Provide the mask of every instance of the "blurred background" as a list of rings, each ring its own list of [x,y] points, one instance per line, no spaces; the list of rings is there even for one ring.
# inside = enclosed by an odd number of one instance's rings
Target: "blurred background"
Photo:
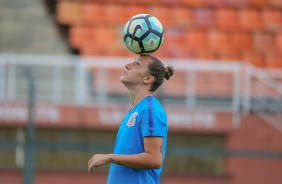
[[[162,22],[165,30],[164,44],[153,55],[161,59],[165,65],[172,65],[175,69],[175,75],[161,87],[156,95],[167,110],[169,122],[169,132],[167,152],[162,177],[162,184],[188,183],[199,184],[281,184],[282,158],[282,0],[139,0],[133,1],[117,0],[0,0],[0,184],[59,184],[63,183],[74,184],[106,184],[108,166],[101,167],[92,175],[87,174],[87,162],[94,153],[112,153],[119,123],[130,107],[126,89],[118,80],[125,64],[131,61],[134,56],[124,45],[122,31],[127,20],[137,13],[148,13],[154,15]]]

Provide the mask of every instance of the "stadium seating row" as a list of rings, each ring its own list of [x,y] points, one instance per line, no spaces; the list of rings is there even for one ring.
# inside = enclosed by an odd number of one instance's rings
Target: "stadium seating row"
[[[124,0],[88,0],[88,2],[110,3],[115,2],[113,3],[126,4],[131,4],[152,5],[165,5],[169,6],[174,5],[179,6],[202,7],[202,6],[219,7],[224,7],[228,6],[237,7],[246,7],[244,6],[261,7],[269,6],[278,7],[282,7],[282,3],[281,0],[135,0],[134,3],[132,1]],[[62,0],[65,1],[82,1],[80,0]]]
[[[246,60],[258,66],[280,66],[278,61],[278,65],[273,63],[273,60],[280,60],[279,53],[282,53],[282,34],[257,33],[253,34],[245,31],[234,31],[228,32],[220,30],[210,30],[210,31],[199,29],[183,31],[167,30],[165,41],[161,49],[155,53],[159,56],[168,57],[189,58],[208,59],[233,60]],[[131,53],[127,51],[122,41],[122,31],[120,27],[110,26],[90,26],[84,25],[78,26],[72,26],[70,30],[70,42],[73,47],[81,50],[81,53],[85,55],[108,55],[131,56]],[[263,63],[263,59],[265,59],[265,63]]]
[[[236,60],[247,61],[259,67],[282,67],[282,11],[278,1],[272,0],[235,0],[239,4],[244,2],[246,6],[241,7],[231,3],[233,1],[231,0],[180,1],[173,6],[166,5],[173,2],[168,0],[164,1],[139,1],[136,3],[130,3],[122,0],[114,2],[110,1],[105,2],[97,1],[59,0],[57,8],[57,19],[60,24],[64,24],[70,26],[70,35],[69,39],[72,47],[78,49],[80,54],[87,55],[132,56],[123,43],[122,33],[123,27],[128,19],[135,14],[147,12],[152,14],[159,18],[163,24],[165,29],[165,40],[160,50],[154,54],[159,57],[168,57],[202,59],[223,60]],[[232,4],[224,6],[209,6],[214,5],[220,2],[227,2]],[[181,6],[181,3],[192,3],[193,1],[195,6]],[[201,7],[195,4],[206,2]]]
[[[58,21],[63,24],[67,24],[71,25],[76,24],[85,24],[89,25],[94,24],[117,24],[115,25],[125,24],[128,19],[134,15],[146,12],[155,16],[164,24],[164,27],[169,27],[176,26],[185,28],[191,26],[201,27],[214,26],[223,29],[241,29],[250,31],[259,30],[270,30],[274,32],[281,30],[282,26],[282,12],[277,8],[263,8],[259,9],[255,8],[244,8],[240,9],[232,7],[211,8],[207,7],[193,8],[181,7],[155,6],[147,6],[131,5],[125,6],[118,4],[112,4],[90,3],[88,1],[84,3],[77,1],[60,1],[58,5]]]

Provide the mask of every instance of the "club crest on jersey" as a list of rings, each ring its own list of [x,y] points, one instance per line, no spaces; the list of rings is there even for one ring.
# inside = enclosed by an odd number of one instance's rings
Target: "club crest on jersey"
[[[130,117],[127,123],[128,128],[129,127],[134,126],[135,122],[135,117],[139,114],[136,112],[134,112]]]

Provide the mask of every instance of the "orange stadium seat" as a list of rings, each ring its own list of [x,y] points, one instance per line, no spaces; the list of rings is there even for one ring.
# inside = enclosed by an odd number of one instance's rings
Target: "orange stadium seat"
[[[212,9],[208,8],[197,8],[193,11],[195,22],[195,26],[203,27],[207,27],[212,26],[215,24],[215,20],[214,11]]]
[[[163,26],[166,27],[166,26],[171,24],[171,18],[170,11],[171,13],[170,9],[165,6],[150,6],[148,9],[148,13],[155,16],[158,20],[159,19]]]
[[[141,4],[141,3],[144,4],[149,5],[153,5],[158,4],[160,0],[135,0],[135,2],[137,2]]]
[[[194,30],[188,30],[183,36],[185,40],[184,39],[185,45],[189,48],[200,49],[208,47],[207,46],[207,36],[205,31],[196,29]]]
[[[103,26],[102,25],[100,26],[93,27],[92,31],[93,35],[93,39],[92,42],[96,45],[100,47],[107,48],[107,47],[111,47],[111,45],[115,43],[117,37],[115,29],[113,27]]]
[[[252,46],[252,40],[251,35],[252,37],[251,33],[244,31],[238,31],[231,33],[231,35],[230,35],[232,40],[230,44],[232,44],[232,47],[234,47],[234,49],[243,50],[250,50]]]
[[[173,26],[184,27],[191,26],[194,22],[194,20],[192,10],[186,7],[174,7],[170,9],[171,13],[171,22]]]
[[[282,33],[277,33],[275,36],[276,49],[281,55],[282,53]]]
[[[253,48],[257,51],[259,51],[265,53],[271,52],[275,49],[274,38],[272,34],[273,33],[265,32],[257,32],[253,34]]]
[[[232,48],[232,45],[230,44],[231,40],[227,33],[223,31],[213,30],[207,33],[208,41],[209,46],[211,49],[215,49],[215,50],[219,49],[224,50]]]
[[[191,50],[182,46],[183,45],[176,45],[172,46],[171,44],[170,51],[170,57],[175,58],[193,58],[193,54]]]
[[[253,6],[262,7],[266,7],[268,5],[269,1],[270,0],[248,0],[250,5]]]
[[[261,18],[262,19],[260,12],[256,9],[246,8],[239,10],[239,23],[242,29],[251,30],[257,30],[257,29],[261,28],[262,24]]]
[[[133,16],[137,14],[145,13],[148,12],[147,7],[148,6],[140,5],[130,5],[132,4],[128,5],[128,6],[125,12],[124,11],[125,15],[124,15],[126,19],[127,20],[128,20]]]
[[[229,1],[223,0],[205,0],[205,5],[208,6],[218,7],[222,6],[226,6],[226,3]]]
[[[218,51],[218,58],[221,60],[228,61],[226,62],[231,61],[237,61],[239,60],[239,56],[238,52],[234,49],[232,49],[225,51],[226,50],[220,51]]]
[[[282,54],[278,55],[280,54],[268,54],[266,57],[266,67],[273,68],[282,68]]]
[[[114,2],[124,3],[128,3],[128,0],[117,0]],[[109,0],[113,2],[115,1]]]
[[[220,27],[220,28],[224,28],[233,29],[238,27],[238,15],[236,10],[232,8],[219,8],[219,9],[215,11],[215,15],[216,25]]]
[[[165,38],[164,42],[161,46],[159,50],[152,54],[155,56],[158,57],[172,58],[173,56],[173,49],[172,51],[171,47],[166,38]]]
[[[72,1],[59,1],[57,8],[57,13],[58,11],[57,18],[58,22],[63,23],[61,24],[66,24],[70,25],[80,23],[82,19],[81,12],[82,7],[80,2]]]
[[[166,34],[164,40],[166,42],[171,46],[177,46],[181,45],[183,48],[184,40],[183,38],[184,30],[177,28],[179,29],[175,28],[170,28],[166,30]]]
[[[262,18],[265,29],[266,27],[268,30],[275,31],[282,30],[282,15],[281,10],[277,9],[272,9],[268,8],[270,9],[264,9],[262,12]]]
[[[280,0],[267,0],[269,1],[271,6],[275,7],[279,7],[282,8],[282,1]]]
[[[238,7],[244,7],[248,4],[248,0],[228,0],[227,3],[229,6]]]
[[[251,52],[242,52],[241,55],[241,60],[242,60],[255,66],[260,67],[264,66],[263,60],[263,56],[259,53]]]
[[[80,54],[83,56],[102,56],[106,54],[106,50],[104,48],[93,46],[95,45],[89,45],[87,46],[83,46],[80,50]]]
[[[77,26],[72,26],[70,29],[70,42],[72,46],[76,48],[80,48],[87,45],[92,44],[91,41],[92,39],[93,41],[93,37],[92,33],[91,28],[90,26],[83,26],[75,25]]]
[[[82,15],[83,19],[86,24],[92,24],[96,23],[96,24],[101,22],[101,19],[103,11],[103,5],[99,3],[94,3],[90,1],[86,1],[82,6]]]
[[[104,10],[103,14],[100,18],[104,20],[102,21],[108,22],[112,24],[113,23],[120,23],[124,24],[126,23],[126,19],[124,17],[124,12],[127,11],[127,6],[129,5],[124,5],[116,4],[110,3],[112,4],[107,4],[104,6]]]
[[[109,56],[126,56],[128,55],[127,50],[123,49],[125,48],[119,47],[109,47],[107,50],[106,55]]]
[[[204,0],[182,0],[183,4],[186,5],[194,7],[199,7],[204,5],[205,4]]]
[[[162,3],[168,5],[178,5],[183,2],[181,1],[183,0],[159,0],[159,3],[162,4]]]
[[[196,50],[192,51],[194,52],[194,57],[195,59],[208,60],[206,61],[210,60],[214,60],[218,57],[216,57],[216,53],[214,51],[207,49],[198,49],[200,50]]]

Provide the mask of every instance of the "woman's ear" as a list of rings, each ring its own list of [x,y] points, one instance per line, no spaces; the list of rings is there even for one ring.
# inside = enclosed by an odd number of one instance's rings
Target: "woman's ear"
[[[154,76],[150,75],[149,75],[145,76],[143,83],[144,82],[146,84],[151,84],[154,80]]]

